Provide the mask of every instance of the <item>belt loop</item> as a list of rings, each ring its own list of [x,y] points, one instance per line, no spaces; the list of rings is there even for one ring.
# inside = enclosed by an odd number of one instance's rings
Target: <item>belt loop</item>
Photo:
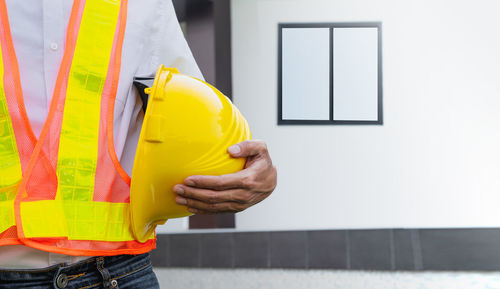
[[[103,288],[106,289],[111,288],[110,281],[110,276],[109,271],[105,268],[104,267],[104,257],[97,257],[96,260],[97,268],[98,270],[101,274],[103,281]]]

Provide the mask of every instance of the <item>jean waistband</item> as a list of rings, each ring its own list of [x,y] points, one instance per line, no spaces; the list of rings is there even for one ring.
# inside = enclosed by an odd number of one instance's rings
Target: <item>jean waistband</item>
[[[108,283],[112,280],[134,272],[151,265],[149,253],[138,255],[124,255],[101,257],[94,257],[69,265],[63,263],[54,265],[46,268],[34,269],[0,269],[0,281],[12,282],[12,280],[30,280],[34,282],[53,282],[55,284],[62,274],[66,280],[67,279],[66,283],[77,278],[86,280],[90,283],[94,282],[96,283],[101,282]]]

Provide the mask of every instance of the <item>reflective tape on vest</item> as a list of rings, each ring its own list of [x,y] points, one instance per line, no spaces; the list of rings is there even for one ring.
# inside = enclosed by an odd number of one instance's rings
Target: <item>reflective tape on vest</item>
[[[21,165],[12,123],[8,108],[4,90],[3,77],[3,73],[4,69],[2,56],[0,52],[0,161],[0,233],[4,231],[15,224],[14,211],[13,203],[16,196],[17,188],[22,176]]]
[[[119,163],[113,145],[113,109],[121,62],[121,48],[125,29],[127,0],[74,0],[73,7],[67,30],[66,46],[47,119],[38,140],[34,137],[25,112],[16,57],[10,33],[5,0],[0,0],[0,38],[3,46],[0,61],[0,71],[7,75],[9,86],[0,88],[0,245],[20,243],[38,249],[72,255],[95,255],[140,254],[155,248],[155,237],[153,233],[146,243],[139,243],[133,237],[130,222],[129,187],[130,179]],[[2,237],[2,233],[17,228],[17,236]]]
[[[45,200],[21,203],[21,214],[24,235],[29,238],[44,237],[66,237],[71,240],[125,241],[133,239],[130,229],[129,204],[119,203],[97,202],[93,201],[95,175],[97,162],[101,96],[106,79],[120,7],[120,1],[87,0],[81,22],[68,81],[60,139],[57,168],[58,186],[55,200]]]

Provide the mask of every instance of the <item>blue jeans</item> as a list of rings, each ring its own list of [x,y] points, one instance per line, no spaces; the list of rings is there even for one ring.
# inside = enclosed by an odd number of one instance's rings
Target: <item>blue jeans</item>
[[[71,265],[59,264],[49,267],[41,269],[12,270],[8,269],[0,269],[0,289],[9,288],[30,288],[34,289],[59,288],[71,289],[76,288],[85,289],[104,288],[108,289],[143,288],[159,288],[158,282],[151,265],[149,254],[144,254],[140,255],[124,255],[105,257],[94,257]]]

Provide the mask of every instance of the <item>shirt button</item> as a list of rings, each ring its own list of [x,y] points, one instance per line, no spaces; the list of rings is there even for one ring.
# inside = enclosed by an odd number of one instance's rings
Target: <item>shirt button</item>
[[[54,42],[53,41],[50,45],[50,49],[54,51],[58,49],[58,44]]]

